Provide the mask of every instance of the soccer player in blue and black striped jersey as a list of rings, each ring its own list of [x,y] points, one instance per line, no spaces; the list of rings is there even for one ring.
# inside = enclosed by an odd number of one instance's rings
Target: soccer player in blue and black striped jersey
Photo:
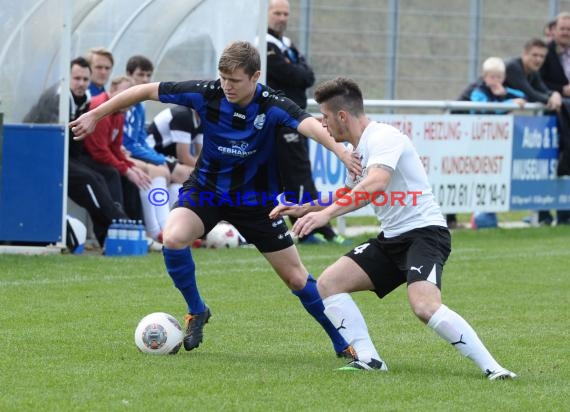
[[[256,48],[248,42],[233,42],[224,50],[218,64],[220,79],[213,81],[162,82],[134,86],[69,125],[77,138],[83,138],[102,117],[140,101],[153,100],[187,106],[196,110],[202,121],[204,137],[203,148],[195,169],[181,190],[177,205],[170,213],[163,235],[164,246],[163,251],[167,271],[187,302],[185,349],[191,350],[199,346],[203,338],[203,328],[212,314],[199,294],[195,276],[195,265],[188,245],[210,231],[219,221],[224,220],[234,225],[247,241],[255,245],[285,283],[300,300],[307,311],[318,321],[328,334],[339,357],[353,357],[352,349],[324,314],[324,307],[316,287],[316,282],[303,266],[283,218],[270,219],[269,214],[275,204],[280,189],[276,145],[276,128],[283,125],[297,130],[305,136],[310,136],[336,154],[347,166],[351,166],[351,154],[345,151],[344,146],[335,142],[318,121],[283,95],[256,82],[260,76],[260,57]],[[360,165],[352,165],[352,169],[360,169]]]

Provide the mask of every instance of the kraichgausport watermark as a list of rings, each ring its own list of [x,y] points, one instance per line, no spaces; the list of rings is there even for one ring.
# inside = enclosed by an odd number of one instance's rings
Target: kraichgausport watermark
[[[354,204],[359,207],[369,204],[376,206],[417,206],[417,198],[423,193],[419,191],[392,191],[388,192],[380,191],[370,193],[363,191],[353,191],[347,188],[341,188],[336,190],[333,197],[333,191],[323,192],[319,191],[316,199],[312,198],[310,194],[305,192],[299,200],[296,193],[288,191],[280,193],[274,193],[250,191],[218,194],[212,191],[198,191],[194,188],[185,191],[180,190],[177,202],[177,206],[270,206],[274,207],[280,204],[287,206],[299,206],[305,204],[325,207],[331,205],[335,196],[337,205],[345,207]],[[160,188],[151,189],[147,197],[150,204],[157,206],[169,205],[170,195],[166,189]]]

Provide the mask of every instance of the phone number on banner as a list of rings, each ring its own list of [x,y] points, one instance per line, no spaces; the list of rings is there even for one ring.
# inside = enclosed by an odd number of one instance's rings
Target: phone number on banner
[[[508,210],[509,202],[509,189],[507,184],[503,183],[473,183],[449,183],[433,184],[432,189],[436,200],[442,208],[443,213],[457,213],[479,211],[492,211],[499,212]]]

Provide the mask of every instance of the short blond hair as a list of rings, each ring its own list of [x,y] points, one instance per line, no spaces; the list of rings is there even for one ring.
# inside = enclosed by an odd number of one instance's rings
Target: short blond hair
[[[502,58],[496,57],[489,57],[483,62],[482,67],[482,71],[483,75],[489,73],[505,73],[506,69],[505,64]]]
[[[116,77],[111,80],[111,83],[110,90],[116,90],[119,85],[124,82],[127,82],[131,86],[135,85],[135,82],[133,78],[129,76],[125,75],[121,75]]]
[[[97,47],[90,49],[86,57],[86,58],[90,65],[92,64],[93,56],[94,55],[99,55],[105,57],[109,59],[111,63],[111,66],[114,66],[114,59],[113,55],[111,51],[103,47]]]

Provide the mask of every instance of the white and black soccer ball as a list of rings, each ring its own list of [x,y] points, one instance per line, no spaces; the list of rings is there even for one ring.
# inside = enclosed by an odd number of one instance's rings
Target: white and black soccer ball
[[[207,234],[205,243],[208,248],[235,248],[239,246],[239,240],[240,236],[239,233],[235,227],[229,223],[225,222],[220,222]]]
[[[183,340],[183,335],[180,323],[172,316],[163,312],[155,312],[144,317],[139,323],[135,331],[135,344],[141,352],[158,355],[172,354],[176,354],[180,348]]]

